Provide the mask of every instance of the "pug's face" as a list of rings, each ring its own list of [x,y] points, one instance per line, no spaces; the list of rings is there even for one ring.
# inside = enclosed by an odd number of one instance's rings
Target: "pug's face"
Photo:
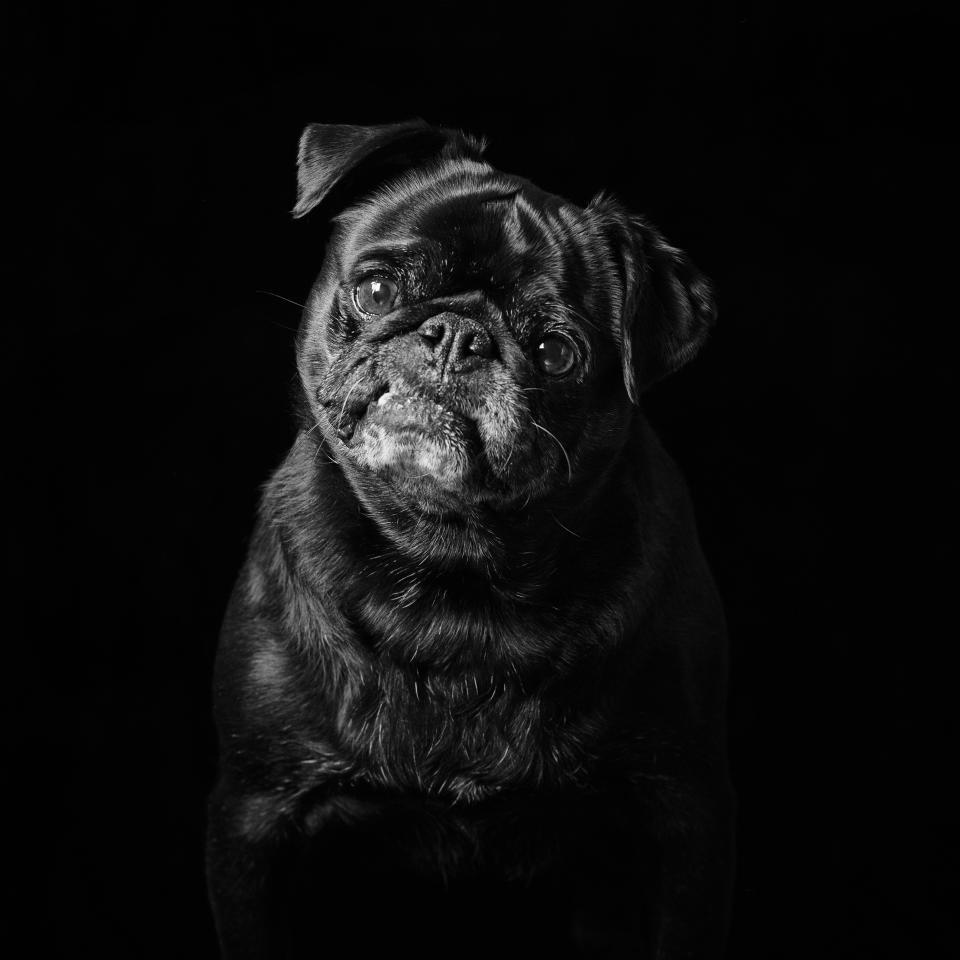
[[[689,316],[678,318],[700,336],[713,315],[705,282],[696,274],[677,280],[676,269],[689,263],[651,229],[602,199],[581,208],[487,165],[476,142],[420,123],[380,128],[309,127],[302,140],[298,216],[342,190],[323,266],[309,299],[298,341],[299,369],[312,416],[334,458],[365,485],[379,484],[425,513],[464,512],[475,508],[507,511],[591,480],[624,444],[640,382],[665,373],[679,344],[689,353],[691,337],[668,317],[670,296],[684,300]],[[676,260],[665,280],[666,297],[657,297],[657,256]],[[638,334],[635,314],[649,312],[650,336]]]

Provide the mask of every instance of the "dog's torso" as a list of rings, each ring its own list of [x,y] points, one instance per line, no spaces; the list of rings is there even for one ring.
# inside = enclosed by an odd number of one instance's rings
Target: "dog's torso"
[[[545,386],[535,386],[512,333],[490,299],[440,300],[442,311],[356,333],[330,298],[330,272],[322,275],[308,311],[333,310],[331,349],[307,327],[301,346],[301,374],[312,395],[309,419],[264,493],[256,531],[224,623],[215,679],[222,773],[211,803],[210,877],[221,940],[226,956],[301,956],[350,943],[364,956],[402,941],[428,955],[448,956],[465,923],[478,956],[496,947],[507,925],[515,948],[590,956],[644,949],[658,957],[714,955],[724,926],[732,810],[724,753],[724,622],[718,595],[699,546],[686,487],[647,424],[603,379],[587,399],[567,374],[573,341],[583,336],[594,378],[608,367],[595,332],[560,329],[543,340]],[[407,282],[383,280],[356,287],[371,316]],[[500,209],[516,200],[500,186],[492,223],[523,223]],[[429,222],[463,240],[455,221]],[[477,447],[485,448],[485,480],[478,471]],[[715,889],[713,902],[688,890]],[[409,929],[410,913],[427,916]],[[364,926],[360,941],[346,932]]]

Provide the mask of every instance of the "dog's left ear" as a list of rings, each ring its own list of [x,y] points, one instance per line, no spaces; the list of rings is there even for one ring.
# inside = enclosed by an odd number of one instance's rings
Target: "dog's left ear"
[[[302,217],[323,202],[332,207],[337,196],[342,200],[368,193],[390,176],[416,163],[441,155],[462,155],[479,160],[485,146],[483,142],[459,131],[434,126],[418,119],[391,124],[370,126],[313,123],[306,127],[301,136],[298,157],[298,179],[297,202],[292,212],[294,217]]]
[[[622,347],[624,381],[629,398],[635,403],[646,388],[678,369],[696,356],[716,318],[716,308],[710,283],[698,270],[683,251],[670,244],[657,229],[643,219],[628,213],[612,201],[599,196],[587,208],[601,217],[612,247],[622,283],[619,324]]]

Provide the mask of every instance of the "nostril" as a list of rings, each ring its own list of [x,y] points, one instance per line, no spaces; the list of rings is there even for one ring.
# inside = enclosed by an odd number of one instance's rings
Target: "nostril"
[[[486,358],[492,357],[493,351],[493,342],[491,337],[484,332],[477,332],[471,331],[464,335],[462,343],[462,352],[466,355],[471,355]]]
[[[439,322],[432,322],[421,325],[417,330],[421,338],[432,344],[436,344],[442,340],[446,332],[444,323]]]

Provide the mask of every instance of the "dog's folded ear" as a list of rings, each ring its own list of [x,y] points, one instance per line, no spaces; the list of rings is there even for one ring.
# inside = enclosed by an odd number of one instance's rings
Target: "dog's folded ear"
[[[683,251],[671,245],[656,228],[641,218],[628,213],[612,201],[598,196],[589,208],[601,216],[608,234],[623,284],[620,302],[619,331],[622,344],[624,382],[630,399],[635,403],[646,388],[683,366],[698,353],[717,316],[711,284],[698,270]]]
[[[362,126],[331,124],[309,124],[302,133],[298,157],[298,182],[297,201],[292,213],[298,219],[325,201],[332,207],[336,198],[358,197],[371,191],[393,174],[432,157],[460,155],[479,160],[485,147],[484,142],[460,132],[431,125],[422,120],[417,119],[388,125]]]

